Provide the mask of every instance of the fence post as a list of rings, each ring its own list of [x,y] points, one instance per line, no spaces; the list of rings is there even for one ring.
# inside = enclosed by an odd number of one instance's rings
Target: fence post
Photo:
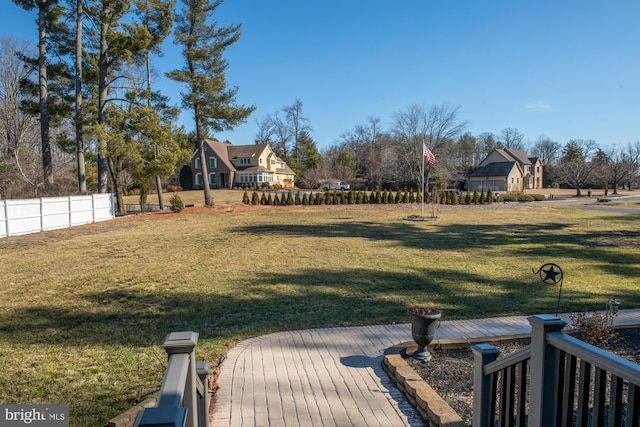
[[[3,205],[5,222],[5,236],[8,237],[10,236],[9,223],[9,212],[6,199],[2,201]]]
[[[567,323],[552,315],[541,314],[532,316],[528,318],[532,328],[531,338],[530,403],[528,426],[533,427],[542,427],[555,425],[555,418],[557,403],[557,383],[559,371],[556,355],[559,350],[547,343],[547,333],[561,331]]]
[[[493,402],[491,388],[492,387],[491,376],[484,375],[484,366],[496,360],[501,351],[489,344],[477,344],[472,347],[474,358],[474,375],[473,382],[474,386],[473,401],[473,408],[472,427],[489,427],[490,423],[490,415],[496,402]]]
[[[186,426],[191,427],[198,427],[198,405],[196,373],[195,350],[199,335],[197,332],[172,332],[166,337],[165,341],[162,345],[169,357],[174,354],[189,354],[189,365],[183,401],[183,405],[187,410]]]

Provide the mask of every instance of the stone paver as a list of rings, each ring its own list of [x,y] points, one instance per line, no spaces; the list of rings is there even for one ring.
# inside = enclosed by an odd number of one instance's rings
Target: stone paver
[[[281,332],[253,338],[241,342],[231,349],[222,365],[210,425],[214,427],[243,426],[425,426],[422,419],[390,380],[381,366],[384,349],[411,340],[410,324],[396,324],[359,327],[341,327]],[[453,321],[442,321],[435,339],[456,338],[478,338],[531,333],[526,315],[496,318]],[[614,320],[616,325],[640,325],[640,310],[621,310]],[[568,322],[569,316],[565,314],[558,316]]]

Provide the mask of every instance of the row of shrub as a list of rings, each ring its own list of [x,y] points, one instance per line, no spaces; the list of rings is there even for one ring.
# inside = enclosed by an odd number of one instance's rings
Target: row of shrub
[[[258,205],[315,205],[358,204],[392,204],[421,202],[422,196],[421,191],[401,190],[396,192],[384,190],[375,190],[370,192],[362,191],[340,191],[336,190],[324,192],[310,192],[302,194],[299,190],[295,194],[291,191],[284,193],[259,193],[255,191],[250,196],[246,190],[243,196],[243,203]],[[490,204],[497,200],[490,188],[485,194],[484,190],[464,193],[459,195],[456,191],[435,192],[433,203],[455,205]],[[531,196],[524,194],[513,195],[509,194],[503,194],[497,199],[502,202],[524,202],[544,199],[544,196],[538,195]],[[430,197],[425,194],[425,203],[431,203]]]

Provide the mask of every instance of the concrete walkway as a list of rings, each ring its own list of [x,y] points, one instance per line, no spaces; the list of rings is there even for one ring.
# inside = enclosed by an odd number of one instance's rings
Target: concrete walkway
[[[410,324],[396,324],[359,327],[339,327],[275,333],[242,341],[231,350],[222,365],[211,423],[213,427],[234,426],[424,426],[423,420],[395,387],[381,367],[384,349],[411,340]],[[435,339],[456,338],[477,338],[531,333],[526,316],[506,317],[442,322]],[[614,321],[615,325],[640,325],[640,310],[620,310]],[[560,315],[563,320],[568,321],[568,315]]]

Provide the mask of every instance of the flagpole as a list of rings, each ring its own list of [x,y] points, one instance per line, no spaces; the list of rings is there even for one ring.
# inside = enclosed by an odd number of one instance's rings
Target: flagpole
[[[421,155],[422,159],[421,178],[421,195],[422,193],[421,202],[421,215],[424,220],[424,208],[425,190],[424,186],[425,182],[425,178],[424,174],[425,170],[425,149],[426,145],[423,140],[422,154],[421,152]]]

